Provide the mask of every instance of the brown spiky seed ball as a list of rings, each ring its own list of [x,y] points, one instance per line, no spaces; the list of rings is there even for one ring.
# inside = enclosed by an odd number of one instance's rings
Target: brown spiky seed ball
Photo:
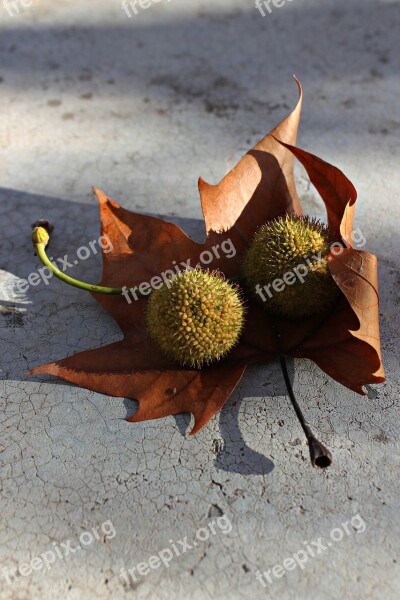
[[[162,351],[180,364],[198,368],[220,359],[228,353],[237,342],[242,329],[244,317],[244,308],[243,303],[235,286],[229,283],[219,274],[196,269],[181,272],[152,293],[148,303],[147,314],[147,322],[149,333],[158,343]]]
[[[320,221],[311,218],[286,215],[263,225],[257,232],[243,261],[243,271],[250,288],[263,303],[266,308],[274,313],[291,318],[299,318],[308,316],[325,310],[337,299],[338,289],[328,269],[327,259],[332,241],[328,229]]]

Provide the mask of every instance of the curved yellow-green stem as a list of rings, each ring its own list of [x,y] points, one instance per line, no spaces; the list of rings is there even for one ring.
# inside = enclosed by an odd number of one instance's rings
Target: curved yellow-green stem
[[[32,233],[32,239],[38,256],[43,264],[49,268],[56,277],[70,285],[87,291],[104,294],[115,295],[122,295],[122,289],[89,284],[71,277],[61,271],[51,262],[46,253],[46,249],[45,249],[50,237],[47,231],[42,227],[35,227]]]

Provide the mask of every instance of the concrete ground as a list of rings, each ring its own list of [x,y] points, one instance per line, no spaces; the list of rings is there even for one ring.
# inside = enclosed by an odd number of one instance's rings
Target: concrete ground
[[[286,0],[263,17],[251,0],[163,0],[126,15],[118,0],[19,0],[0,2],[0,143],[1,410],[0,463],[1,467],[0,600],[107,599],[252,599],[315,600],[340,598],[393,600],[400,597],[399,554],[399,409],[398,318],[400,70],[399,0]],[[120,338],[117,326],[89,295],[54,280],[15,295],[14,284],[38,268],[30,242],[30,223],[41,217],[56,223],[52,254],[61,257],[98,237],[98,209],[90,187],[95,184],[126,207],[172,218],[198,239],[204,234],[197,188],[197,176],[216,183],[243,153],[287,114],[297,99],[292,73],[301,79],[306,94],[298,144],[342,168],[360,191],[355,222],[367,239],[367,249],[379,256],[383,355],[388,380],[361,398],[333,381],[307,360],[290,363],[295,390],[309,421],[334,453],[334,464],[321,473],[309,465],[308,451],[276,364],[251,369],[227,405],[195,438],[188,438],[189,416],[131,425],[123,420],[136,407],[133,401],[103,396],[47,377],[28,378],[27,368]],[[299,168],[297,177],[307,212],[322,215],[321,203]],[[100,256],[94,254],[70,273],[94,282],[100,275]],[[271,572],[259,582],[257,570]],[[152,568],[141,565],[156,555]],[[19,566],[21,573],[15,578],[9,573]]]

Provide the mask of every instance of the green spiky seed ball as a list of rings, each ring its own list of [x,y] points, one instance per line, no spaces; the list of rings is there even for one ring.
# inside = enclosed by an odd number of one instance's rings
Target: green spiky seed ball
[[[151,294],[147,310],[147,324],[150,335],[157,341],[162,351],[180,364],[198,368],[220,359],[229,352],[238,340],[243,325],[244,315],[244,306],[236,288],[225,280],[218,274],[197,269],[183,271]]]
[[[327,259],[332,241],[328,229],[316,219],[288,215],[265,224],[258,230],[244,259],[243,271],[247,281],[252,290],[265,304],[266,308],[277,314],[291,318],[305,317],[325,310],[337,300],[338,289],[328,269]]]

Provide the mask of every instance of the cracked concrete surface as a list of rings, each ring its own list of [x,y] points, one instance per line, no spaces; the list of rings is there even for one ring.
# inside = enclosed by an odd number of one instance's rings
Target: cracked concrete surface
[[[38,0],[11,17],[0,1],[0,146],[1,410],[0,463],[1,469],[0,600],[55,599],[224,599],[255,598],[312,599],[395,599],[400,596],[399,556],[399,396],[398,335],[399,111],[400,4],[398,0],[294,0],[262,18],[251,0],[175,0],[152,6],[129,20],[118,1]],[[355,221],[380,261],[381,321],[386,383],[369,389],[368,397],[360,397],[330,380],[309,361],[297,360],[290,366],[296,392],[310,423],[333,451],[334,465],[323,473],[312,470],[301,430],[291,409],[277,364],[252,368],[222,412],[194,438],[187,437],[189,415],[141,424],[127,424],[123,418],[136,408],[133,401],[102,396],[46,377],[29,378],[25,371],[33,366],[120,338],[117,326],[87,294],[53,280],[16,295],[13,285],[39,266],[29,241],[31,222],[44,217],[56,224],[51,250],[53,256],[75,255],[77,248],[98,237],[98,211],[90,188],[95,183],[126,207],[172,218],[198,239],[203,231],[196,184],[199,174],[212,183],[218,181],[240,156],[286,114],[295,101],[294,71],[301,80],[306,94],[298,144],[342,168],[360,191]],[[197,530],[224,512],[232,522],[232,533],[214,536],[160,568],[127,584],[120,576],[120,568],[129,569],[185,536],[192,540]],[[352,532],[327,550],[263,588],[255,577],[256,570],[266,571],[304,547],[303,541],[328,540],[330,532],[359,512],[367,526],[364,533]],[[7,583],[2,571],[31,560],[61,542],[72,541],[109,519],[117,530],[114,538],[97,540],[78,553],[56,560],[52,566]],[[321,203],[299,168],[297,178],[308,213],[322,215]],[[71,274],[95,282],[100,273],[100,255],[93,255],[72,269]]]

